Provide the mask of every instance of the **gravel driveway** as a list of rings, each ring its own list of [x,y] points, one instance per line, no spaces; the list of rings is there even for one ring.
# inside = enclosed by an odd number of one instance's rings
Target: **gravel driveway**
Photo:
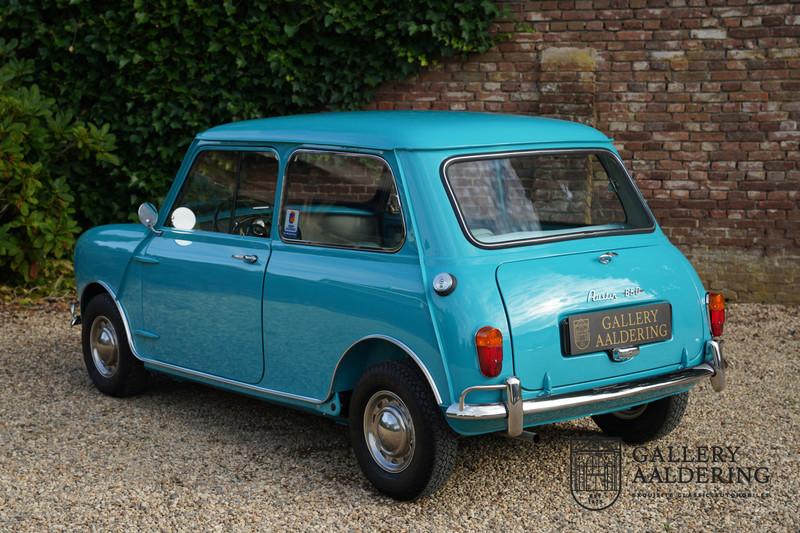
[[[393,531],[416,530],[562,529],[576,531],[799,530],[799,465],[800,308],[745,304],[730,308],[726,339],[730,387],[718,396],[704,383],[692,394],[688,414],[677,432],[639,451],[623,446],[622,494],[612,506],[599,512],[582,509],[571,496],[569,482],[570,438],[597,432],[589,419],[543,427],[539,444],[490,436],[463,440],[456,470],[444,489],[429,499],[400,505],[375,493],[362,476],[350,450],[346,428],[331,421],[197,385],[160,378],[144,395],[124,401],[103,396],[92,387],[82,363],[78,328],[69,329],[67,310],[54,305],[33,309],[0,307],[0,530],[237,530],[292,529]],[[721,463],[721,467],[761,468],[761,480],[726,485],[649,483],[634,482],[638,466],[648,473],[669,463],[637,463],[636,454],[654,454],[656,446],[665,453],[670,445],[681,453],[708,446],[739,446],[735,462]],[[686,467],[703,467],[690,456]]]

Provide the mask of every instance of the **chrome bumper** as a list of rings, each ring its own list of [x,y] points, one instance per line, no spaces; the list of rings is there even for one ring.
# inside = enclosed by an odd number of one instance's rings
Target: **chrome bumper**
[[[73,327],[82,323],[80,313],[80,306],[78,302],[74,302],[70,304],[70,309],[71,317],[70,326]]]
[[[509,436],[515,437],[521,434],[525,424],[532,425],[541,422],[575,416],[585,416],[587,412],[611,411],[638,403],[643,403],[681,392],[705,378],[710,378],[713,389],[718,392],[725,388],[725,370],[726,364],[722,355],[722,341],[711,340],[706,343],[706,361],[696,366],[667,374],[641,380],[601,387],[573,393],[543,396],[529,400],[522,400],[521,381],[516,377],[510,377],[502,384],[469,387],[462,392],[458,403],[452,404],[446,411],[447,418],[461,420],[480,420],[507,419],[507,431]],[[503,390],[505,397],[503,402],[484,404],[466,404],[467,396],[475,391]]]

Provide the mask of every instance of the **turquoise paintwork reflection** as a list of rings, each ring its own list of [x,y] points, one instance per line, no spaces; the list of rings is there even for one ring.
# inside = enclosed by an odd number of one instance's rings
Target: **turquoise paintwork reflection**
[[[406,247],[396,255],[276,243],[267,273],[264,313],[264,333],[267,350],[267,368],[265,385],[292,393],[317,398],[326,398],[337,362],[347,348],[356,341],[377,332],[395,338],[412,347],[422,356],[433,353],[435,346],[416,255]],[[435,373],[438,365],[430,364]]]
[[[182,232],[166,229],[164,235],[151,240],[145,251],[146,255],[159,263],[142,265],[143,328],[158,335],[159,339],[137,338],[136,343],[143,356],[194,370],[249,383],[259,382],[263,374],[264,364],[261,329],[261,299],[263,278],[269,256],[268,241],[221,234]],[[259,257],[258,263],[250,264],[232,258],[235,254],[253,254]]]
[[[589,381],[601,377],[615,377],[679,364],[684,348],[694,361],[702,355],[703,345],[701,341],[703,323],[695,300],[685,296],[697,293],[691,279],[682,274],[680,264],[682,257],[665,247],[639,247],[635,248],[616,248],[618,255],[608,264],[600,264],[597,252],[592,252],[502,264],[497,271],[498,284],[503,295],[513,336],[515,372],[528,390],[540,389],[547,371],[552,388]],[[569,357],[562,354],[559,322],[571,314],[660,301],[671,303],[672,309],[672,338],[667,341],[641,346],[640,355],[623,363],[612,361],[605,352]],[[594,301],[589,300],[590,290],[617,297]],[[642,289],[638,294],[626,296],[625,289]],[[671,261],[663,262],[670,255],[674,256]]]

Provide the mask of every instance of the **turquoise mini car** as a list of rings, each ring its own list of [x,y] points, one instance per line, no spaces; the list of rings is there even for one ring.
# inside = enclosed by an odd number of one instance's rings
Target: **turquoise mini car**
[[[293,116],[240,122],[212,128],[194,139],[161,208],[145,203],[138,210],[141,223],[97,227],[82,234],[74,254],[79,301],[73,307],[73,324],[82,324],[83,354],[90,378],[102,393],[125,397],[143,389],[151,372],[168,374],[334,418],[348,424],[355,454],[366,477],[383,493],[404,501],[431,493],[445,482],[455,462],[458,437],[491,433],[534,439],[536,426],[590,415],[603,432],[632,443],[658,438],[676,427],[686,407],[689,389],[703,379],[720,391],[725,383],[720,337],[724,321],[723,296],[706,292],[691,265],[663,234],[609,139],[597,130],[577,123],[535,117],[451,112],[356,112]]]

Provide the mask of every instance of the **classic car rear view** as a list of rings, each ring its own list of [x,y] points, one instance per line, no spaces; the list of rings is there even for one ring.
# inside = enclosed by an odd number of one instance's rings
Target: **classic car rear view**
[[[446,164],[445,173],[462,215],[464,226],[476,245],[485,247],[528,246],[529,259],[501,261],[495,274],[508,319],[513,348],[515,374],[527,389],[554,388],[596,381],[680,364],[683,349],[694,356],[701,352],[704,330],[703,289],[674,248],[663,239],[653,235],[654,223],[616,158],[611,153],[575,151],[511,154],[488,158],[453,159]],[[551,248],[535,247],[536,243],[570,239],[564,250],[553,253]],[[607,250],[599,247],[603,241],[591,237],[619,235],[618,244]],[[472,195],[475,179],[485,182],[487,190]]]
[[[696,370],[714,377],[717,388],[724,386],[723,375],[712,368],[693,369],[688,376],[683,370],[700,364],[719,350],[715,341],[708,342],[709,320],[705,290],[690,265],[656,228],[653,218],[615,153],[604,149],[574,148],[472,155],[447,159],[442,172],[466,238],[475,246],[495,253],[499,263],[494,273],[508,323],[514,375],[506,381],[508,399],[519,386],[521,401],[516,424],[507,416],[508,432],[519,435],[523,427],[590,414],[605,432],[631,442],[641,442],[664,435],[676,425],[685,407],[686,394],[668,395],[664,392],[684,392],[686,379],[694,380]],[[469,404],[467,396],[484,388],[464,388],[459,404],[447,410],[451,419],[490,420],[494,415],[494,405]],[[504,358],[496,352],[497,365],[481,367],[485,376],[500,375]],[[524,254],[502,255],[498,250],[524,246]],[[641,401],[657,396],[668,396],[647,408]],[[624,390],[620,383],[635,379],[639,388]],[[500,340],[504,327],[486,326]],[[665,383],[663,373],[675,373],[670,380]]]
[[[690,388],[709,377],[715,391],[725,387],[720,338],[725,317],[723,296],[706,292],[690,264],[664,236],[608,137],[585,125],[541,118],[466,113],[364,112],[274,118],[219,126],[197,136],[161,209],[146,203],[138,211],[143,225],[122,224],[91,229],[81,239],[74,253],[79,296],[72,322],[83,324],[84,356],[90,377],[102,392],[123,397],[143,389],[149,372],[162,372],[348,422],[353,448],[365,476],[382,492],[402,500],[430,494],[445,482],[454,464],[458,437],[496,432],[536,440],[535,426],[591,415],[602,431],[632,444],[658,438],[676,428],[687,406]]]

